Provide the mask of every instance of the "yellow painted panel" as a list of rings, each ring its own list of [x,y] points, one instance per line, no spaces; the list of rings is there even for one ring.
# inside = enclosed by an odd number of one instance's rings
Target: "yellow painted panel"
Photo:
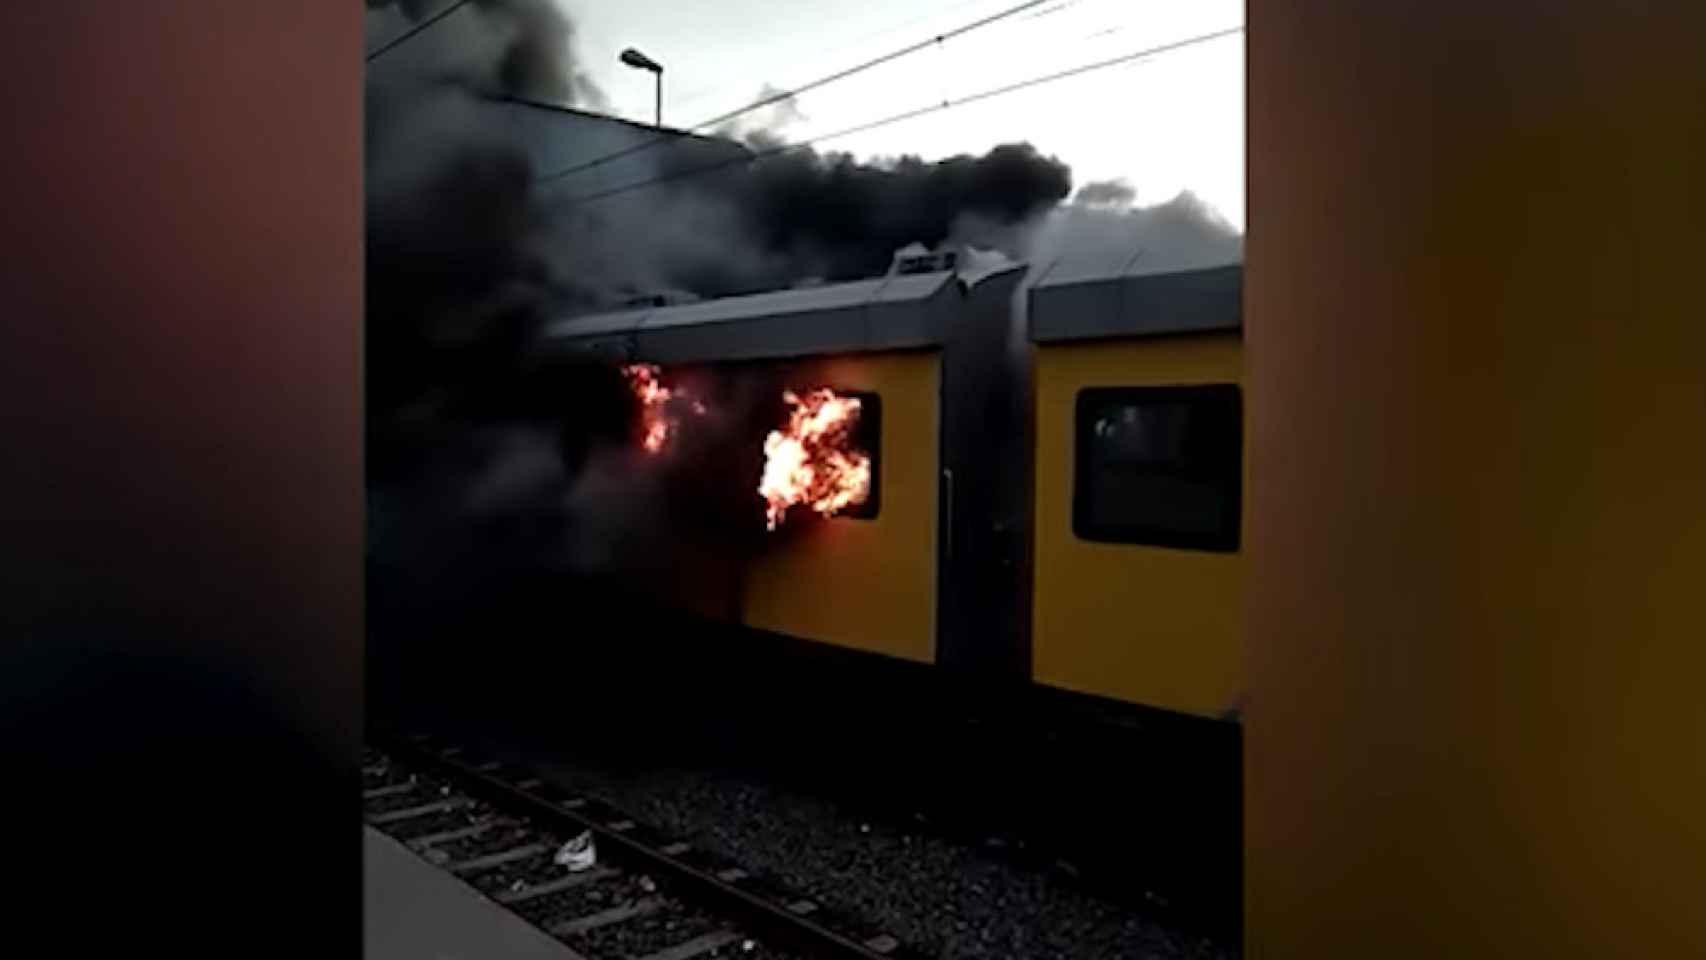
[[[742,618],[747,625],[795,637],[922,662],[934,660],[934,591],[936,568],[939,354],[933,351],[855,355],[821,362],[804,371],[802,385],[827,384],[840,389],[875,392],[881,399],[880,503],[878,516],[871,519],[835,518],[757,559],[746,578]]]
[[[1038,347],[1037,356],[1037,410],[1035,599],[1033,618],[1033,670],[1036,681],[1065,689],[1206,716],[1218,715],[1234,705],[1240,688],[1242,555],[1082,541],[1072,531],[1075,404],[1080,388],[1241,382],[1241,345],[1236,334],[1178,338],[1092,342]]]

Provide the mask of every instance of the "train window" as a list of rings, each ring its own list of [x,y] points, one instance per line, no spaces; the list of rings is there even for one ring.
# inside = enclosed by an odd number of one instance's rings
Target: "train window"
[[[1242,432],[1241,393],[1235,384],[1193,386],[1090,388],[1079,392],[1076,411],[1076,455],[1073,512],[1074,534],[1085,540],[1229,552],[1238,550],[1240,538]]]
[[[858,519],[875,519],[880,509],[881,477],[881,418],[882,410],[880,396],[873,392],[848,391],[844,393],[861,401],[859,419],[853,431],[852,439],[854,448],[863,451],[870,457],[871,471],[869,494],[864,502],[841,511],[838,515]]]

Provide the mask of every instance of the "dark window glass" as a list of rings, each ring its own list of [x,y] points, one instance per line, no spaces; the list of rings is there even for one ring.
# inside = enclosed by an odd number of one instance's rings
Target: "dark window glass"
[[[1240,390],[1235,384],[1181,387],[1091,388],[1079,392],[1076,413],[1076,460],[1073,517],[1075,535],[1086,540],[1221,551],[1238,550],[1240,530],[1242,430]]]

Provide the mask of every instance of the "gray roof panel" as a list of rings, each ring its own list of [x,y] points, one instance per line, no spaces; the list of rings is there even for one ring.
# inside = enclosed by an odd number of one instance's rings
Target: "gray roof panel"
[[[1241,328],[1242,265],[1237,263],[1179,269],[1158,269],[1138,258],[1115,270],[1104,265],[1059,264],[1029,290],[1029,322],[1031,339],[1040,342],[1237,330]]]
[[[575,316],[547,324],[545,335],[549,339],[570,339],[616,333],[629,333],[637,329],[649,315],[658,308],[647,307],[603,314]]]
[[[745,320],[710,323],[680,323],[642,327],[636,337],[637,357],[662,363],[690,362],[711,359],[757,359],[855,352],[866,349],[864,309],[859,305],[830,310],[760,316]]]
[[[863,282],[877,285],[870,302],[887,303],[923,300],[938,292],[952,274],[945,272],[891,276]]]
[[[680,326],[716,323],[773,316],[803,314],[861,306],[870,301],[884,281],[880,278],[830,286],[782,290],[737,297],[714,299],[657,310],[645,326]]]
[[[948,316],[961,297],[957,275],[945,271],[929,274],[880,277],[848,283],[779,291],[678,305],[566,319],[547,328],[547,343],[557,348],[606,353],[611,336],[627,336],[633,358],[663,362],[756,359],[926,347],[943,343]]]

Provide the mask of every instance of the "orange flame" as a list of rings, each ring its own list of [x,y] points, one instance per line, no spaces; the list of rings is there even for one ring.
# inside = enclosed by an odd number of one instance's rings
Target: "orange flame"
[[[830,389],[817,389],[802,397],[789,390],[783,397],[792,407],[787,428],[770,432],[765,443],[766,462],[758,493],[767,503],[767,529],[774,531],[792,506],[804,505],[827,517],[847,507],[863,503],[870,493],[871,463],[867,453],[851,448],[851,432],[857,422],[862,403],[856,398],[838,396]]]
[[[658,454],[667,442],[675,423],[667,414],[666,406],[673,393],[661,384],[659,367],[647,364],[631,364],[623,367],[622,371],[632,389],[642,405],[642,445],[649,453]]]
[[[663,386],[660,367],[649,364],[628,364],[621,369],[642,406],[641,444],[648,453],[658,454],[666,447],[670,439],[679,429],[679,420],[670,414],[670,403],[679,400],[688,400],[693,414],[704,417],[708,411],[703,403],[690,397],[684,390]]]

